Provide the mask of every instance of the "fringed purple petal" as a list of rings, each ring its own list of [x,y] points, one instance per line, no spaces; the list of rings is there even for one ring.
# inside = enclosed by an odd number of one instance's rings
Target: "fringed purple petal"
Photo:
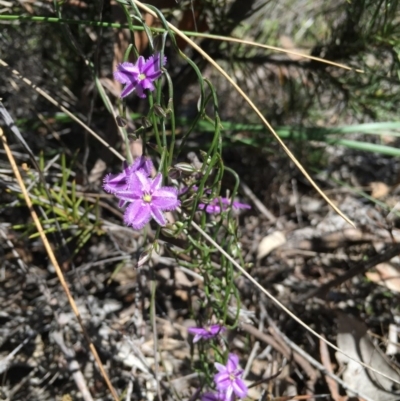
[[[198,342],[199,341],[207,335],[207,330],[206,330],[203,328],[190,327],[188,330],[189,333],[194,335],[193,342],[194,343]]]
[[[214,365],[216,369],[220,372],[224,372],[226,371],[226,367],[223,365],[217,362],[215,362]]]
[[[139,93],[139,87],[137,86],[137,82],[127,82],[125,86],[121,93],[120,97],[123,98],[127,96],[131,93],[132,93],[136,88]]]
[[[195,335],[193,339],[193,343],[196,343],[202,339],[202,336],[200,334],[196,334],[198,335]]]
[[[138,231],[142,228],[150,221],[151,217],[150,205],[140,200],[137,201],[133,202],[128,206],[125,212],[124,217],[124,221],[126,225],[131,226]]]
[[[151,186],[152,182],[150,178],[146,177],[145,173],[141,170],[137,170],[134,174],[131,175],[129,184],[132,189],[138,189],[143,194],[145,193],[150,194],[151,192]]]
[[[133,173],[137,171],[142,168],[142,165],[144,165],[144,158],[145,157],[141,156],[135,159],[133,163],[129,168],[129,173]]]
[[[152,73],[147,73],[146,78],[152,81],[158,80],[157,79],[162,75],[162,71],[160,70],[157,71]]]
[[[141,98],[145,98],[147,97],[143,90],[142,86],[139,83],[136,88],[136,92],[139,97]]]
[[[127,177],[125,171],[117,174],[109,174],[104,177],[103,183],[103,187],[106,192],[113,193],[117,192],[117,191],[126,189],[128,185],[127,181]]]
[[[207,333],[207,330],[203,329],[205,328],[190,327],[189,329],[188,327],[188,332],[191,334],[197,335],[198,334],[202,335],[203,334]]]
[[[226,366],[229,371],[232,372],[236,370],[239,364],[239,359],[237,355],[235,354],[229,354],[228,359],[227,365]]]
[[[156,191],[160,188],[162,183],[162,179],[163,177],[161,173],[158,173],[153,180],[151,186],[151,191],[152,193],[156,193]]]
[[[153,168],[154,167],[152,162],[150,158],[146,157],[143,157],[145,160],[143,167],[143,169],[148,176],[151,176]]]
[[[119,191],[115,193],[115,196],[119,199],[126,202],[134,202],[142,199],[142,191],[140,191],[140,188],[135,187],[137,188],[132,188],[125,190]]]
[[[153,168],[153,164],[150,158],[145,156],[140,156],[140,157],[136,159],[134,165],[132,166],[136,166],[136,170],[143,170],[145,174],[145,175],[150,176],[152,172]]]
[[[230,376],[226,369],[224,370],[226,371],[221,371],[214,376],[214,381],[218,390],[224,390],[228,388],[231,384],[231,381]]]
[[[233,202],[233,204],[232,205],[234,209],[251,209],[251,205],[238,202]]]
[[[155,90],[155,86],[153,85],[151,80],[149,79],[145,79],[141,81],[140,84],[143,89],[147,89],[151,91],[153,91]]]
[[[188,328],[188,332],[196,336],[195,337],[193,341],[193,342],[197,342],[198,340],[203,339],[207,340],[215,337],[221,332],[225,331],[227,329],[226,328],[220,325],[216,324],[217,325],[211,325],[210,327],[202,328],[192,327]],[[220,365],[225,371],[226,369],[223,365]]]
[[[163,187],[155,192],[152,196],[152,204],[157,207],[161,210],[168,211],[174,210],[180,206],[180,202],[177,198],[177,192],[175,188],[167,187]]]
[[[226,398],[224,399],[229,400],[232,398],[233,391],[233,388],[234,387],[230,386],[226,389],[225,396]]]
[[[214,324],[216,325],[211,325],[209,328],[209,332],[214,336],[215,336],[225,331],[226,331],[226,327],[222,326],[218,324]]]
[[[137,158],[129,169],[129,174],[131,174],[139,170],[141,170],[146,174],[144,175],[150,176],[153,168],[153,164],[150,158],[143,156],[141,156]]]
[[[137,68],[139,72],[139,74],[142,74],[144,72],[144,68],[146,67],[147,62],[145,62],[145,60],[143,56],[140,56],[137,61],[136,64]]]
[[[156,206],[153,205],[153,203],[150,205],[151,215],[157,223],[161,226],[165,226],[167,222],[165,217],[161,210],[161,209]]]
[[[226,396],[227,395],[223,392],[214,393],[210,392],[206,392],[208,393],[204,393],[201,397],[201,401],[232,401],[231,399],[227,399]]]
[[[114,72],[114,79],[123,84],[130,82],[137,77],[137,76],[139,72],[136,66],[133,64],[129,62],[125,62],[123,63],[118,65],[117,69],[118,70]]]
[[[160,58],[161,58],[159,53],[158,53],[148,58],[150,59],[147,60],[147,61],[143,71],[145,73],[146,77],[154,81],[155,79],[159,78],[162,73],[160,63]],[[162,65],[165,65],[167,60],[164,56]]]
[[[201,397],[201,401],[221,401],[221,398],[220,398],[218,393],[214,393],[208,392],[209,393],[204,393]]]
[[[238,378],[232,382],[232,385],[233,391],[236,395],[236,396],[240,398],[244,398],[247,396],[248,390],[247,386],[246,385],[243,380],[242,380]]]

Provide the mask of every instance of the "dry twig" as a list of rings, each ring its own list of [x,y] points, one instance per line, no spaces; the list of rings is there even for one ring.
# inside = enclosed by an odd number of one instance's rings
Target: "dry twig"
[[[75,382],[85,401],[94,401],[87,386],[86,381],[80,369],[79,364],[75,358],[75,353],[73,349],[67,347],[64,341],[63,334],[60,331],[52,333],[52,337],[59,347],[64,354],[66,359],[68,363],[68,369],[71,373]]]

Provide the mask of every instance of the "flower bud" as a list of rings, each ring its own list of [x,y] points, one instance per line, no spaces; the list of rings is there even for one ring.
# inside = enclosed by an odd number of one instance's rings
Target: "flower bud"
[[[127,120],[124,118],[120,116],[118,116],[117,115],[116,120],[118,127],[119,127],[123,128],[127,126]]]
[[[195,167],[192,165],[191,164],[182,162],[183,163],[178,163],[174,165],[174,169],[175,168],[178,170],[182,171],[182,172],[191,174],[197,171]]]
[[[136,267],[139,268],[141,267],[149,261],[151,257],[152,253],[152,249],[150,249],[141,253],[141,254],[137,263]]]
[[[143,128],[150,128],[152,125],[151,121],[145,117],[143,117],[142,116],[141,121]]]
[[[153,110],[156,115],[156,116],[164,118],[168,117],[167,116],[166,112],[160,105],[156,104],[153,106]]]
[[[177,170],[178,169],[172,168],[171,168],[168,173],[169,178],[171,178],[173,180],[177,180],[181,178],[182,174],[182,172]]]

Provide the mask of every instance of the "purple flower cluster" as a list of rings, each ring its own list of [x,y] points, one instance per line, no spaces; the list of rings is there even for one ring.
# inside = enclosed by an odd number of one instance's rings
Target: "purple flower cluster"
[[[213,199],[208,203],[198,203],[198,209],[206,212],[210,214],[217,214],[222,212],[220,211],[226,211],[231,204],[231,200],[229,198],[220,196]],[[233,200],[232,205],[232,209],[251,209],[251,206],[248,204],[241,203]],[[180,191],[180,195],[187,193],[190,187],[185,187]],[[197,191],[198,187],[193,185],[190,189],[192,191]],[[210,195],[211,189],[207,189],[203,192]]]
[[[225,393],[225,400],[232,400],[234,395],[238,398],[246,398],[248,391],[248,389],[245,383],[242,379],[243,370],[239,366],[239,359],[237,355],[233,354],[229,354],[228,359],[226,366],[215,362],[215,366],[219,373],[214,376],[214,380],[216,387],[219,392]]]
[[[226,366],[219,363],[214,363],[218,373],[214,376],[214,380],[217,392],[207,392],[203,394],[201,400],[204,401],[233,401],[237,399],[241,399],[247,397],[248,389],[242,378],[243,371],[239,366],[239,359],[237,355],[233,354],[229,354]]]
[[[104,190],[115,195],[119,200],[119,206],[122,207],[127,203],[129,203],[124,215],[124,221],[127,226],[131,226],[138,231],[145,226],[152,218],[161,226],[165,226],[167,222],[163,211],[168,211],[175,210],[180,204],[177,190],[172,187],[162,187],[162,174],[158,173],[153,180],[150,176],[153,166],[151,160],[143,156],[139,158],[130,166],[124,163],[124,168],[122,172],[118,174],[109,174],[105,177],[103,186]]]
[[[135,64],[129,62],[125,62],[118,65],[117,69],[114,73],[114,79],[119,82],[125,85],[121,93],[120,97],[123,98],[127,96],[135,90],[140,98],[146,98],[145,90],[153,91],[155,89],[153,82],[161,76],[162,72],[161,67],[166,64],[166,56],[161,61],[161,56],[159,53],[150,57],[145,61],[144,56],[139,57]]]
[[[226,329],[225,327],[218,324],[214,324],[204,328],[200,327],[201,328],[194,327],[188,328],[188,332],[194,335],[193,343],[194,342],[195,343],[202,339],[207,340],[215,337],[219,334],[225,331]]]
[[[207,213],[212,214],[217,214],[222,212],[220,211],[225,211],[231,203],[231,200],[225,197],[218,197],[213,199],[210,203],[206,204],[201,203],[197,206],[201,210],[205,210]],[[232,204],[233,209],[251,209],[250,205],[234,201]]]
[[[207,392],[202,395],[201,400],[204,401],[233,401],[237,399],[241,399],[247,397],[248,389],[242,378],[243,372],[239,365],[239,359],[237,355],[233,354],[229,354],[226,366],[219,363],[215,363],[215,367],[218,372],[214,377],[214,381],[217,392]],[[205,328],[199,327],[192,327],[188,329],[189,333],[195,335],[193,342],[196,342],[202,339],[207,340],[215,337],[227,329],[223,326],[216,324]]]

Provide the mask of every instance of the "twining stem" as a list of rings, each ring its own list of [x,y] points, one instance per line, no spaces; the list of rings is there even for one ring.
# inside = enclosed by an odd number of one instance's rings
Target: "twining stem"
[[[225,78],[249,105],[268,129],[275,139],[299,170],[321,196],[331,207],[339,215],[348,223],[355,228],[355,225],[350,218],[345,215],[330,199],[311,177],[294,155],[288,147],[282,140],[272,126],[259,109],[250,98],[231,77],[213,58],[198,45],[181,31],[173,25],[164,20],[161,16],[154,11],[154,8],[149,7],[137,0],[131,0],[134,4],[142,10],[159,19],[162,19],[168,29],[181,38],[200,54]]]
[[[260,284],[231,256],[214,240],[192,220],[190,225],[195,229],[216,249],[237,268],[240,273],[244,276],[258,289],[263,293],[278,306],[289,316],[312,334],[336,351],[344,355],[348,358],[356,362],[365,368],[386,378],[399,385],[400,381],[396,380],[392,377],[384,373],[361,361],[350,356],[349,355],[319,334],[304,322],[286,307],[276,298]],[[182,213],[180,209],[177,210]]]

